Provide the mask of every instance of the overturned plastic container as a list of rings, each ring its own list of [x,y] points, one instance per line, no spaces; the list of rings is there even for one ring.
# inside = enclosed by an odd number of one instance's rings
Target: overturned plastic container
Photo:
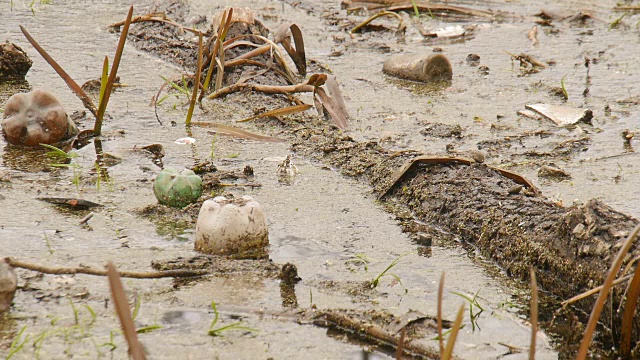
[[[392,56],[384,62],[383,68],[383,72],[389,75],[403,79],[428,83],[446,81],[452,81],[452,67],[450,62],[446,56],[442,54],[437,53],[435,54],[420,54],[414,55],[400,54]]]
[[[258,202],[248,195],[237,199],[228,199],[221,196],[204,202],[199,213],[196,225],[196,231],[195,250],[214,255],[224,255],[240,259],[259,259],[268,257],[268,248],[269,244],[268,233],[265,216]]]

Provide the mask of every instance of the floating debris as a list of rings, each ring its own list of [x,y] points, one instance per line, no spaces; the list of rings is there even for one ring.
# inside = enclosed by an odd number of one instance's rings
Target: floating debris
[[[427,55],[423,54],[411,55],[402,54],[393,56],[385,61],[383,67],[383,72],[389,75],[408,80],[418,81],[428,83],[442,81],[452,81],[452,67],[450,61],[441,53]]]
[[[278,182],[288,185],[291,185],[295,179],[296,175],[300,172],[291,159],[291,155],[287,155],[285,159],[278,165],[277,172],[279,177]]]
[[[266,258],[268,254],[267,249],[269,244],[266,220],[259,203],[249,196],[244,196],[238,199],[230,199],[220,196],[204,202],[199,213],[196,225],[196,231],[195,250],[210,254],[231,256],[235,258]]]
[[[8,142],[15,145],[32,146],[38,146],[42,144],[56,144],[70,139],[78,134],[78,130],[74,123],[68,117],[64,109],[54,95],[42,90],[35,90],[28,93],[21,93],[11,96],[5,106],[2,128],[4,135]]]
[[[589,109],[583,109],[560,105],[540,104],[525,105],[525,107],[530,112],[524,111],[517,112],[521,115],[536,119],[539,119],[541,116],[546,119],[550,120],[560,127],[574,125],[580,122],[590,124],[593,117],[593,112]]]
[[[32,65],[32,61],[28,56],[25,51],[18,46],[12,43],[7,42],[0,45],[0,80],[24,80],[27,73]]]
[[[450,26],[430,31],[421,32],[422,36],[430,38],[456,38],[464,36],[468,34],[468,28],[458,25],[454,26]]]
[[[190,145],[195,143],[196,141],[196,139],[189,137],[183,137],[185,138],[180,138],[176,140],[175,141],[176,144],[181,144]]]
[[[547,178],[560,180],[565,179],[570,179],[571,175],[565,171],[556,167],[546,165],[542,165],[538,171],[538,176],[543,178]]]
[[[89,201],[81,199],[73,198],[68,198],[46,197],[41,198],[36,199],[43,201],[56,205],[72,208],[72,209],[83,210],[89,209],[95,207],[102,207],[103,205]]]

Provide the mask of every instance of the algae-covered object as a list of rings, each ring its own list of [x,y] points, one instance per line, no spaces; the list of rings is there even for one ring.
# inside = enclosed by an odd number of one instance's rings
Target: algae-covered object
[[[199,213],[196,225],[196,231],[195,250],[216,255],[227,255],[236,258],[266,258],[268,254],[268,231],[264,214],[258,202],[254,201],[252,197],[246,196],[236,199],[229,199],[221,196],[204,202]]]
[[[184,170],[180,172],[175,168],[171,167],[166,167],[157,176],[154,183],[154,193],[159,202],[162,204],[174,207],[183,207],[197,200],[200,196],[202,192],[202,179],[191,170]]]

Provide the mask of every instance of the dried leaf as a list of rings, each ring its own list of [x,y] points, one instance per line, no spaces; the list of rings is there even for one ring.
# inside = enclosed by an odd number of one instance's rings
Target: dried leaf
[[[274,43],[281,43],[295,64],[298,71],[302,76],[306,76],[306,56],[303,37],[300,28],[295,23],[284,23],[278,27],[274,36]],[[294,50],[291,46],[288,34],[289,29],[294,40],[295,48]]]
[[[247,139],[268,142],[272,142],[277,143],[282,142],[286,142],[286,140],[278,138],[255,134],[246,131],[241,129],[230,126],[215,123],[205,122],[192,122],[191,124],[195,126],[203,127],[208,128],[213,130],[213,132],[237,137]]]
[[[319,97],[322,104],[327,111],[329,113],[336,124],[340,129],[345,130],[348,128],[347,121],[345,114],[341,111],[336,103],[336,101],[327,95],[323,88],[318,87],[316,90],[316,95]]]
[[[317,87],[324,85],[327,79],[327,75],[325,74],[312,74],[305,84]]]
[[[313,107],[312,105],[302,104],[273,110],[262,113],[248,118],[236,121],[237,122],[246,122],[260,118],[266,117],[270,117],[281,116],[289,115],[305,111]]]
[[[349,117],[345,102],[341,91],[338,83],[333,75],[327,76],[326,86],[330,96],[335,100],[337,106],[347,119]]]

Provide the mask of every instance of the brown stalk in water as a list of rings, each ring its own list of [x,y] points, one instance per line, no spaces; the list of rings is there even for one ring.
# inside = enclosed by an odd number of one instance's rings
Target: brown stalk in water
[[[463,303],[459,309],[450,334],[447,343],[445,350],[441,358],[443,360],[450,360],[453,356],[453,351],[458,333],[460,329],[464,314],[465,307]]]
[[[396,348],[396,360],[402,360],[402,356],[404,349],[403,349],[405,341],[406,335],[406,326],[402,328],[399,341],[398,340],[398,344]]]
[[[122,55],[133,12],[133,6],[131,6],[127,15],[121,34],[116,52],[109,75],[102,100],[99,106],[96,116],[96,120],[93,131],[95,136],[99,136],[101,133],[101,129],[104,115],[117,74],[117,72]]]
[[[137,334],[130,310],[129,305],[120,277],[116,268],[112,262],[108,262],[107,269],[112,298],[124,335],[129,347],[129,355],[135,360],[146,360],[146,355],[142,346],[138,339]]]
[[[531,338],[529,352],[529,360],[535,360],[536,346],[536,340],[538,328],[538,291],[536,278],[534,269],[532,268],[530,269],[531,279],[531,287],[532,295],[531,293],[530,311],[531,333]]]
[[[640,231],[640,225],[639,223],[625,241],[619,251],[611,266],[599,295],[593,308],[582,340],[575,360],[583,360],[587,358],[588,352],[592,338],[594,332],[611,287],[620,268],[624,259],[629,251],[633,243],[633,241]]]
[[[18,260],[14,258],[5,258],[5,262],[9,263],[13,268],[21,268],[46,274],[61,275],[81,274],[99,276],[107,276],[107,272],[103,269],[90,268],[85,266],[73,268],[65,267],[54,267],[30,263]],[[152,279],[172,277],[173,278],[202,276],[208,274],[208,272],[204,270],[168,270],[166,271],[151,271],[147,272],[129,271],[124,271],[120,272],[120,277],[143,279]]]
[[[445,273],[443,272],[440,279],[438,290],[437,316],[437,324],[439,344],[439,352],[441,358],[444,354],[445,346],[444,348],[443,329],[442,306],[444,287]]]
[[[575,296],[570,299],[563,301],[561,304],[563,307],[575,302],[581,300],[594,294],[599,292],[602,289],[603,285],[599,285],[601,286],[596,287],[581,294]],[[618,285],[632,278],[633,275],[628,275],[617,279],[613,282],[612,286]]]
[[[201,101],[204,95],[204,92],[208,89],[211,80],[214,67],[214,63],[217,63],[217,59],[220,53],[224,54],[224,50],[223,43],[225,39],[232,22],[233,8],[231,8],[227,11],[226,9],[221,18],[221,22],[216,35],[213,41],[214,45],[209,60],[209,67],[205,79],[202,92],[198,100]],[[221,76],[219,73],[217,76]]]
[[[195,106],[196,101],[200,87],[200,83],[201,67],[203,52],[203,39],[202,34],[199,34],[198,49],[198,54],[197,65],[194,80],[194,82],[190,104],[185,122],[186,126],[190,126],[193,113]]]
[[[620,350],[620,354],[622,358],[629,358],[631,354],[631,338],[634,318],[638,301],[638,297],[640,296],[640,265],[636,265],[632,280],[629,286],[629,290],[626,301],[625,308],[622,319]]]
[[[82,101],[84,106],[95,116],[97,116],[97,110],[92,101],[82,89],[62,68],[36,41],[21,24],[19,26],[22,32],[27,39],[38,52],[57,73],[78,98]]]

